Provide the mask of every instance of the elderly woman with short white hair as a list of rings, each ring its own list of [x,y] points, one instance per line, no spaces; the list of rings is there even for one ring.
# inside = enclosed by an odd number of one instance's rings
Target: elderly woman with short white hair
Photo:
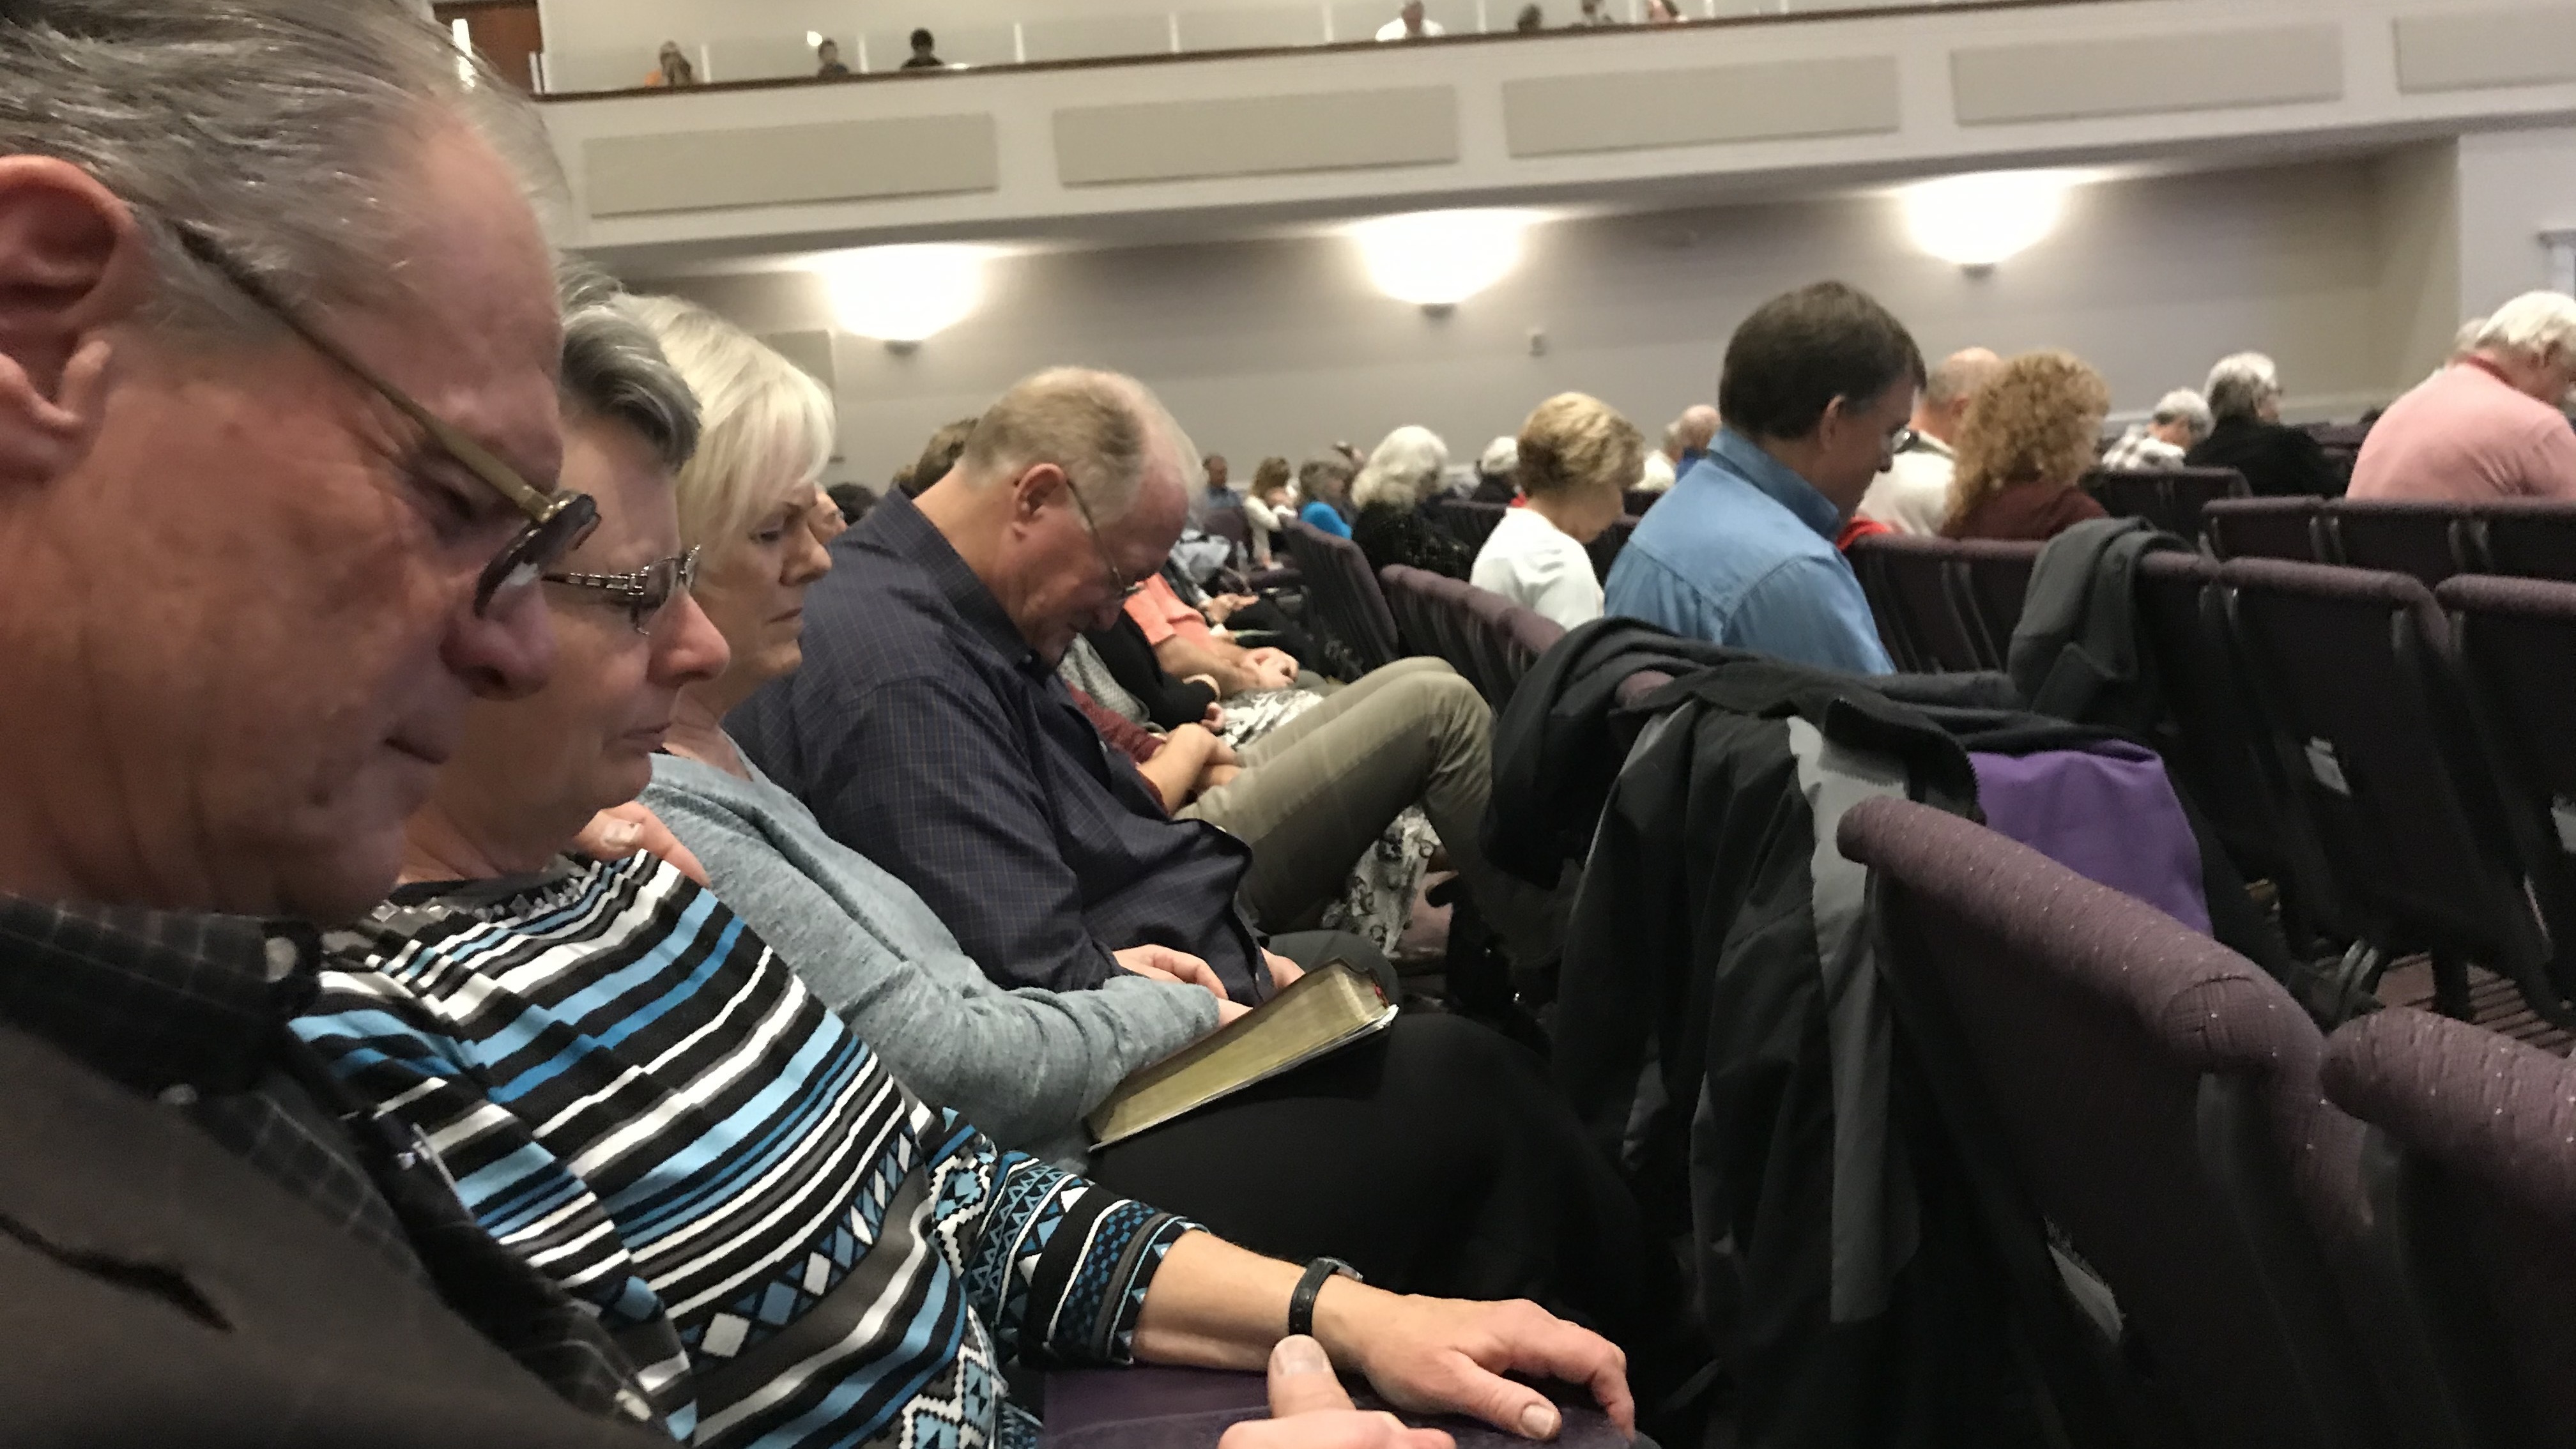
[[[1426,427],[1399,427],[1380,442],[1350,486],[1350,500],[1355,510],[1351,535],[1364,552],[1373,571],[1396,565],[1415,567],[1464,581],[1472,570],[1473,551],[1424,513],[1424,505],[1440,492],[1449,457],[1445,442]]]
[[[2213,367],[2204,389],[2213,424],[2208,435],[2189,449],[2184,458],[2188,466],[2233,469],[2245,478],[2252,492],[2260,496],[2325,496],[2343,491],[2316,438],[2279,422],[2282,390],[2274,360],[2258,352],[2243,352],[2225,357]]]
[[[2576,435],[2566,413],[2576,381],[2576,297],[2541,290],[2514,298],[2480,323],[2466,350],[2440,372],[2392,404],[2367,435],[2354,471],[2351,494],[2358,498],[2476,501],[2507,497],[2576,498]]]

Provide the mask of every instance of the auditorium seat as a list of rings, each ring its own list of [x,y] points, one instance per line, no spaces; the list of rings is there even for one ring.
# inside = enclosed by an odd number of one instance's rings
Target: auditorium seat
[[[2451,620],[2453,649],[2523,877],[2554,942],[2576,944],[2576,868],[2568,858],[2576,843],[2576,585],[2550,580],[2463,575],[2445,582],[2435,595]],[[2576,951],[2563,951],[2550,965],[2550,981],[2559,999],[2576,1002]],[[2533,1003],[2545,1015],[2564,1022],[2571,1016]]]
[[[1999,1140],[2004,1167],[2078,1260],[2060,1271],[2107,1285],[2120,1343],[2099,1357],[2124,1364],[2133,1442],[2219,1449],[2391,1445],[2371,1366],[2334,1273],[2340,1242],[2359,1235],[2358,1127],[2323,1102],[2316,1077],[2324,1043],[2301,1007],[2260,967],[2166,915],[1970,821],[1901,799],[1877,798],[1850,810],[1838,831],[1843,854],[1870,867],[1886,955],[1881,963],[1923,1057],[1960,1065],[1928,1074],[1944,1120]]]
[[[1391,565],[1379,571],[1380,589],[1394,621],[1401,646],[1407,654],[1448,658],[1440,637],[1439,605],[1429,581],[1441,577],[1407,565]]]
[[[1900,672],[1920,672],[1914,645],[1903,629],[1903,604],[1882,564],[1883,555],[1863,546],[1879,535],[1871,535],[1855,541],[1844,553],[1862,588],[1885,652]]]
[[[1956,542],[1957,560],[1953,590],[1965,600],[1965,610],[1978,650],[1981,669],[1998,670],[2006,668],[2012,634],[2018,625],[2036,562],[2045,544],[2031,541],[1967,540]]]
[[[2420,1325],[2431,1382],[2397,1401],[2402,1442],[2444,1449],[2501,1449],[2576,1444],[2576,1225],[2576,1065],[2495,1033],[2406,1008],[2392,1008],[2343,1026],[2328,1042],[2322,1080],[2332,1103],[2371,1126],[2362,1155],[2378,1241],[2396,1283],[2393,1319]]]
[[[1442,498],[1435,505],[1442,521],[1452,534],[1464,543],[1471,553],[1479,551],[1507,512],[1507,505],[1454,498]]]
[[[2481,572],[2576,582],[2576,503],[2560,500],[2506,500],[2476,506],[2472,538]]]
[[[2168,717],[2156,740],[2161,754],[2242,873],[2274,883],[2283,925],[2294,947],[2311,953],[2325,929],[2343,920],[2310,822],[2292,793],[2255,708],[2212,589],[2219,565],[2202,555],[2164,550],[2141,556],[2134,587],[2141,656],[2154,674]]]
[[[2246,497],[2249,489],[2243,477],[2231,468],[2188,468],[2165,470],[2132,470],[2096,468],[2087,473],[2081,483],[2112,516],[2145,518],[2161,530],[2189,538],[2198,538],[2204,509],[2211,501]]]
[[[2409,574],[2430,589],[2456,573],[2470,571],[2475,565],[2464,552],[2463,532],[2470,518],[2466,506],[2453,502],[2412,500],[2337,500],[2328,504],[2321,513],[2326,559],[2353,567]]]
[[[1611,568],[1620,551],[1625,547],[1639,521],[1638,517],[1631,515],[1614,520],[1591,544],[1586,546],[1597,579],[1606,583]]]
[[[2427,589],[2407,575],[2260,559],[2228,562],[2218,576],[2228,624],[2285,777],[2310,820],[2350,928],[2371,955],[2355,954],[2347,978],[2368,982],[2401,955],[2430,952],[2443,1010],[2469,1014],[2467,965],[2474,961],[2512,979],[2544,1014],[2557,1008],[2546,977],[2549,944],[2526,894],[2493,782],[2449,656],[2448,626]]]
[[[1961,547],[1956,541],[1887,533],[1856,540],[1848,552],[1854,563],[1878,574],[1883,595],[1894,605],[1897,634],[1906,647],[1896,660],[1907,672],[1970,672],[1985,667],[1977,638],[1962,608],[1960,586],[1952,580]],[[1868,571],[1863,572],[1864,591],[1869,592]],[[1887,618],[1881,615],[1882,633],[1887,631]],[[1872,594],[1874,612],[1881,595]]]
[[[2202,512],[2202,534],[2218,559],[2265,558],[2316,561],[2323,557],[2317,535],[2318,517],[2325,501],[2318,496],[2227,498],[2209,503]]]
[[[1352,663],[1363,672],[1376,670],[1401,657],[1403,646],[1396,622],[1360,548],[1350,541],[1327,534],[1300,520],[1290,520],[1283,534],[1305,581],[1311,615],[1351,656]]]

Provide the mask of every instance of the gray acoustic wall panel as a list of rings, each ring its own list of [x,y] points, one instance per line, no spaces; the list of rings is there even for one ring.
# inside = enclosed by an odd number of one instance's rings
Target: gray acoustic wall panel
[[[1895,132],[1901,123],[1897,62],[1894,56],[1863,56],[1687,70],[1535,78],[1505,82],[1503,89],[1507,145],[1513,157],[1527,157],[1823,136]]]
[[[2393,22],[2400,90],[2415,93],[2576,81],[2576,9],[2559,8],[2457,13],[2401,17]]]
[[[994,119],[989,113],[866,120],[789,126],[592,139],[583,148],[589,211],[595,217],[733,207],[836,202],[995,190],[999,181]]]
[[[1431,87],[1069,108],[1055,112],[1054,129],[1060,177],[1067,186],[1096,185],[1452,163],[1459,159],[1459,127],[1454,89]]]
[[[2186,31],[2112,40],[2039,43],[1956,49],[1951,56],[1956,119],[1967,126],[2336,100],[2343,95],[2341,36],[2332,25],[2225,32]]]

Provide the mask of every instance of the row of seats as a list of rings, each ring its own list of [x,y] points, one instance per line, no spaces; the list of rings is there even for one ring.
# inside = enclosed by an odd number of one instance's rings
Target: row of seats
[[[2214,501],[2248,497],[2250,490],[2245,478],[2233,468],[2184,468],[2169,470],[2129,470],[2098,467],[2085,473],[2081,485],[2111,516],[2145,518],[2164,531],[2192,539],[2200,536],[2203,511]]]
[[[1522,677],[1567,632],[1554,622],[1491,591],[1424,570],[1398,565],[1380,571],[1382,590],[1409,653],[1445,659],[1482,694],[1497,713],[1507,706]]]
[[[2173,548],[2140,561],[2134,603],[2143,676],[2164,710],[2159,745],[2240,868],[2279,886],[2285,926],[2303,953],[2350,944],[2335,990],[2360,993],[2395,959],[2428,952],[2443,1009],[2466,1016],[2469,964],[2511,979],[2540,1018],[2576,1027],[2576,949],[2576,872],[2576,735],[2576,583],[2477,575],[2450,577],[2436,592],[2408,573],[2266,559],[2219,560]],[[1851,554],[1892,655],[1910,671],[1993,669],[2001,666],[2040,547],[1889,536],[1857,541]]]
[[[2443,501],[2322,499],[2312,496],[2213,501],[2203,512],[2203,529],[2184,537],[2205,536],[2209,548],[2222,559],[2261,557],[2345,565],[2407,573],[2430,588],[2457,574],[2493,574],[2576,581],[2576,505],[2556,500],[2516,499],[2473,504]]]
[[[2109,1292],[2086,1294],[2103,1352],[2051,1368],[2072,1442],[2453,1449],[2576,1443],[2576,1382],[2564,1370],[2576,1333],[2576,1159],[2568,1149],[2576,1066],[2500,1036],[2402,1007],[2360,1018],[2326,1038],[2271,976],[2206,936],[1966,819],[1892,798],[1855,807],[1838,832],[1843,853],[1873,870],[1881,913],[1882,967],[1924,1050],[1928,1099],[1947,1121],[1971,1124],[2020,1193],[1988,1211],[2043,1218],[2064,1256],[2003,1269],[2029,1313],[2069,1316],[2057,1284],[2093,1278]]]

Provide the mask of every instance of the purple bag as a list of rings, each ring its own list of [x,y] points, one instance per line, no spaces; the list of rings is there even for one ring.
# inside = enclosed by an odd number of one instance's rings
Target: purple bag
[[[2049,750],[2019,756],[1972,752],[1980,806],[1991,828],[2096,882],[2128,894],[2203,934],[2212,932],[2198,844],[2158,755],[2138,745],[2106,740],[2081,750]]]

